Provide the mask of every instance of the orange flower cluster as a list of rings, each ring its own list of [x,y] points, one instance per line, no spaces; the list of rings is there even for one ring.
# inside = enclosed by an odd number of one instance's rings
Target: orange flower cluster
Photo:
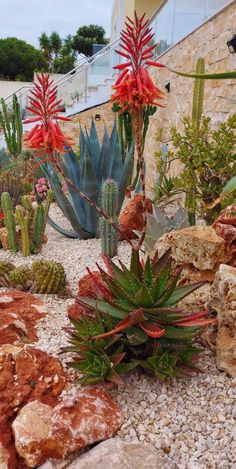
[[[115,91],[111,99],[113,102],[117,102],[123,112],[127,109],[134,110],[141,109],[147,105],[161,106],[158,100],[163,98],[162,92],[153,82],[147,69],[149,65],[160,67],[165,67],[154,60],[154,54],[155,44],[147,47],[150,42],[153,38],[154,34],[151,33],[151,28],[147,27],[148,21],[145,21],[145,14],[139,19],[135,11],[135,17],[134,21],[127,17],[128,22],[125,23],[127,30],[121,32],[121,45],[122,51],[118,50],[116,52],[128,61],[114,67],[122,72],[113,87]]]
[[[31,95],[29,99],[30,104],[27,108],[32,114],[36,116],[25,120],[24,123],[41,122],[34,126],[30,132],[23,138],[28,147],[35,149],[48,151],[57,151],[62,152],[64,146],[70,144],[57,123],[57,120],[65,121],[69,121],[69,118],[57,115],[62,112],[61,101],[57,97],[57,86],[52,86],[53,82],[49,80],[49,74],[42,74],[41,76],[37,75],[38,84],[34,83],[34,88],[30,91]]]

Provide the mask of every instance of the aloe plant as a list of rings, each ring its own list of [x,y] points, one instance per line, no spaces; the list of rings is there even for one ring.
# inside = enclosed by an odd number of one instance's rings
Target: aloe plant
[[[69,221],[73,229],[72,231],[65,230],[58,225],[49,217],[48,221],[54,228],[62,234],[68,237],[85,239],[93,237],[97,235],[98,227],[98,215],[95,209],[88,204],[68,182],[69,179],[92,200],[96,205],[101,206],[101,191],[104,180],[108,179],[112,179],[118,184],[119,196],[117,207],[117,216],[122,206],[125,195],[126,188],[130,183],[133,171],[133,143],[126,153],[125,160],[122,156],[122,150],[120,145],[116,122],[115,120],[111,135],[109,136],[105,127],[102,144],[100,145],[95,124],[92,119],[90,134],[80,129],[80,139],[79,143],[80,151],[79,159],[70,147],[66,147],[65,153],[61,156],[61,165],[66,183],[68,196],[63,189],[63,182],[54,166],[49,162],[45,162],[42,166],[43,171],[53,190],[55,199],[62,212]]]
[[[178,207],[173,215],[169,217],[157,206],[153,206],[153,214],[148,214],[147,226],[147,230],[144,242],[145,249],[147,253],[152,253],[154,249],[156,243],[160,237],[169,232],[178,230],[184,228],[188,226],[188,213],[186,209],[180,206]]]
[[[70,344],[65,351],[76,353],[76,360],[68,364],[83,373],[82,382],[86,384],[107,380],[118,383],[122,382],[119,375],[139,365],[161,381],[167,377],[182,376],[196,368],[193,362],[193,356],[199,352],[193,345],[193,341],[201,332],[203,327],[216,321],[207,318],[208,311],[194,312],[186,312],[175,306],[180,300],[200,286],[203,282],[191,285],[176,286],[181,272],[173,272],[171,265],[170,250],[160,258],[155,257],[151,262],[149,258],[144,262],[140,260],[139,252],[132,251],[130,269],[121,262],[119,268],[110,258],[104,257],[107,268],[107,272],[98,266],[101,276],[101,280],[88,270],[90,276],[99,292],[97,299],[79,297],[77,300],[85,309],[79,321],[74,321],[74,329],[70,330]]]

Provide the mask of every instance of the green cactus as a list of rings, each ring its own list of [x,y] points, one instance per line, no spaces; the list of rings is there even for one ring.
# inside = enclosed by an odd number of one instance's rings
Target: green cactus
[[[53,191],[49,191],[47,200],[45,206],[41,204],[34,210],[29,196],[22,196],[22,206],[17,206],[15,212],[15,218],[14,215],[12,204],[10,205],[11,199],[8,193],[3,193],[1,200],[3,200],[2,205],[4,216],[4,222],[7,229],[9,247],[15,253],[17,249],[16,222],[20,227],[20,239],[18,239],[18,243],[22,251],[23,256],[29,256],[31,253],[36,254],[41,250],[50,205],[53,198]],[[5,216],[3,203],[8,204],[7,216]],[[12,239],[14,240],[14,233],[15,231],[16,250],[13,249],[14,245]],[[8,194],[7,197],[3,194]]]
[[[35,293],[46,294],[44,293],[50,294],[54,294],[59,293],[64,294],[67,292],[66,285],[66,277],[64,269],[62,264],[56,262],[42,261],[35,261],[32,265],[32,270],[34,274],[34,284],[32,290]]]
[[[118,196],[118,186],[114,180],[109,179],[104,182],[102,190],[102,206],[103,210],[110,218],[113,222],[117,224],[118,220],[117,216]],[[104,218],[100,218],[99,223],[99,227],[101,238],[101,242],[102,252],[111,258],[117,255],[118,245],[118,233]]]
[[[1,104],[0,121],[0,125],[3,131],[4,136],[7,147],[10,154],[14,159],[21,154],[22,148],[22,142],[23,130],[20,106],[16,95],[13,95],[12,109],[10,112],[7,108],[7,106],[3,98],[1,98]]]
[[[23,207],[19,206],[17,206],[15,212],[15,218],[18,225],[20,225],[21,231],[21,248],[23,256],[26,257],[30,255],[30,246],[29,225],[29,216],[28,212],[25,211]]]
[[[0,261],[0,287],[4,287],[9,288],[11,285],[10,275],[13,270],[15,266],[11,263],[6,261]]]
[[[28,291],[29,289],[33,284],[33,273],[31,269],[29,267],[25,266],[19,266],[21,267],[16,267],[12,269],[9,275],[10,282],[12,287],[16,288],[19,290]]]
[[[192,108],[192,119],[193,125],[195,128],[199,128],[200,123],[203,111],[204,86],[204,80],[201,80],[196,78],[195,80],[194,87],[193,99]],[[196,65],[195,73],[198,74],[204,74],[205,72],[205,62],[203,58],[199,58]]]
[[[38,205],[35,211],[34,220],[34,226],[33,237],[31,247],[31,251],[33,254],[37,254],[41,250],[45,228],[45,221],[44,206],[42,205]]]
[[[0,195],[4,192],[8,192],[10,195],[14,207],[19,204],[21,203],[21,199],[24,194],[24,185],[21,179],[14,176],[9,172],[6,172],[0,176]]]
[[[15,218],[14,218],[12,202],[9,193],[5,192],[1,195],[1,204],[4,216],[4,223],[7,230],[8,241],[9,245],[11,251],[16,252],[17,252],[18,249],[17,244],[17,238],[16,229]]]

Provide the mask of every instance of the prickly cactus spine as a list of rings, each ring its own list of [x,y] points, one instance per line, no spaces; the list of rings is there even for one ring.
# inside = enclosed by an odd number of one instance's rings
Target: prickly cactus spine
[[[13,252],[17,252],[18,249],[17,244],[17,238],[16,229],[15,218],[14,218],[12,202],[9,193],[5,192],[3,192],[1,196],[1,204],[4,216],[4,223],[7,230],[8,241],[10,250]]]
[[[104,182],[102,190],[102,206],[103,210],[109,217],[113,223],[117,224],[118,220],[116,214],[117,214],[118,198],[118,186],[114,180],[109,179]],[[117,255],[118,247],[118,233],[105,219],[101,218],[99,222],[99,226],[101,238],[101,244],[102,252],[111,258]]]

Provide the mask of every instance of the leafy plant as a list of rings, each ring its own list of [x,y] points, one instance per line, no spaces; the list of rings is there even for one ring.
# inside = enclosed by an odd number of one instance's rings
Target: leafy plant
[[[145,249],[147,253],[151,254],[153,251],[157,241],[162,236],[166,233],[184,228],[188,226],[188,214],[187,210],[180,206],[176,210],[174,214],[169,218],[159,207],[154,205],[153,208],[153,214],[148,214],[147,225],[147,230],[144,242]]]
[[[222,209],[222,202],[220,199],[220,195],[225,185],[232,175],[236,170],[236,155],[235,151],[236,139],[236,113],[228,118],[226,122],[221,123],[216,130],[212,130],[210,117],[202,117],[200,124],[198,128],[194,126],[192,120],[188,118],[183,118],[183,131],[178,131],[174,126],[170,130],[170,138],[173,147],[173,151],[168,151],[168,159],[171,165],[172,160],[177,158],[184,166],[184,168],[176,180],[176,187],[183,190],[186,194],[193,194],[192,198],[186,198],[187,209],[192,212],[197,212],[199,216],[203,217],[207,224],[211,224]],[[213,205],[215,200],[218,200],[217,205]],[[231,202],[228,197],[227,204]]]
[[[98,135],[94,121],[92,119],[90,134],[84,132],[80,128],[80,156],[79,160],[71,148],[67,148],[61,158],[61,165],[65,176],[64,181],[67,187],[68,193],[68,197],[62,189],[63,177],[59,178],[56,168],[49,162],[45,162],[42,166],[45,175],[51,186],[55,196],[55,200],[71,224],[73,231],[67,231],[58,226],[50,217],[48,222],[58,231],[68,237],[78,237],[84,239],[93,237],[98,234],[98,215],[94,207],[91,207],[78,193],[71,185],[69,181],[71,181],[87,195],[96,205],[100,206],[101,200],[102,185],[105,179],[113,179],[118,185],[119,196],[117,206],[116,217],[118,215],[122,206],[125,195],[125,191],[131,180],[133,169],[133,146],[132,144],[123,161],[116,123],[115,121],[111,135],[109,136],[105,127],[102,144],[99,143]]]
[[[171,268],[170,251],[159,259],[155,257],[152,262],[148,257],[146,262],[140,260],[139,252],[133,250],[129,269],[120,260],[120,268],[110,258],[105,258],[108,273],[98,266],[101,276],[102,282],[88,270],[90,276],[100,293],[96,300],[82,297],[77,298],[78,303],[85,308],[85,316],[79,322],[74,322],[75,328],[70,331],[70,346],[65,350],[77,353],[76,360],[69,364],[83,373],[82,382],[89,383],[105,379],[120,383],[119,375],[126,371],[139,365],[162,380],[169,376],[179,376],[184,375],[196,367],[192,363],[193,356],[199,352],[192,346],[192,342],[198,335],[204,326],[215,321],[207,318],[207,311],[189,313],[179,309],[175,306],[180,300],[200,286],[203,283],[177,287],[180,272],[173,272]]]

